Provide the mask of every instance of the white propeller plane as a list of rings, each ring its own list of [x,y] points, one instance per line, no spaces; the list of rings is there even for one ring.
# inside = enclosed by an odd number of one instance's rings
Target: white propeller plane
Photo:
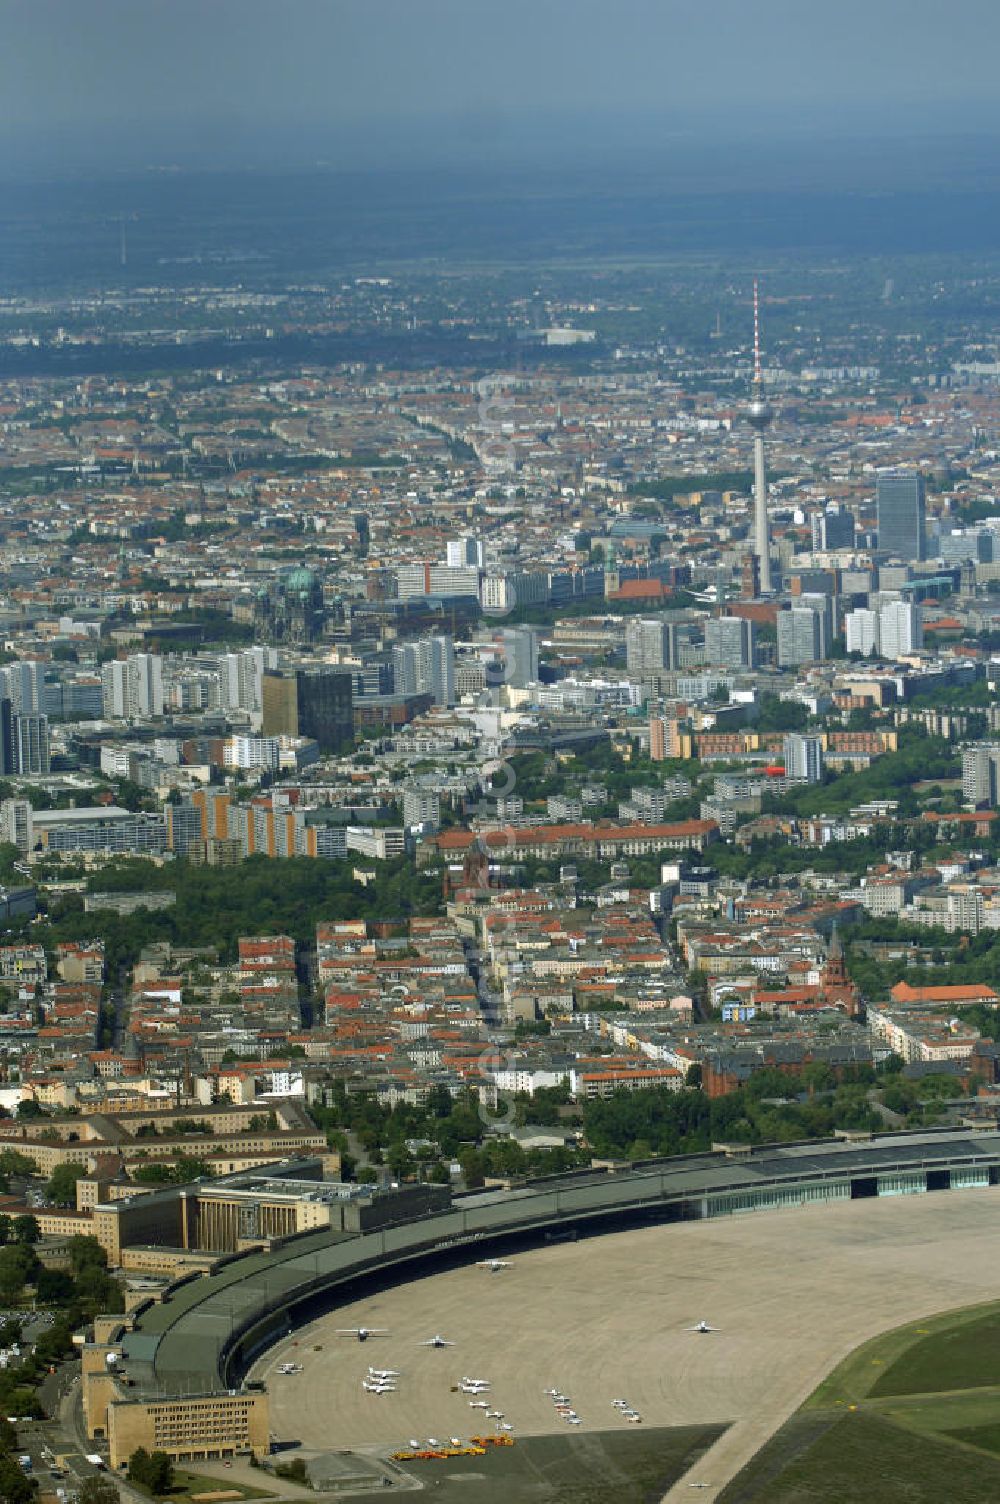
[[[702,1320],[688,1330],[701,1334],[715,1333],[718,1329],[708,1324],[705,1320]]]
[[[418,1345],[440,1348],[455,1345],[454,1342],[444,1338],[436,1333],[432,1338],[423,1340]]]
[[[360,1327],[352,1329],[337,1329],[336,1334],[341,1335],[356,1337],[359,1342],[365,1342],[369,1337],[389,1334],[388,1329],[373,1329],[365,1327]]]
[[[495,1273],[500,1272],[511,1267],[510,1261],[497,1258],[491,1258],[478,1261],[475,1267],[488,1270]]]

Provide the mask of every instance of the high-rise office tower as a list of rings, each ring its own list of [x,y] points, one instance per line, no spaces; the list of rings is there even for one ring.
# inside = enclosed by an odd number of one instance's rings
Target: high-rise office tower
[[[430,827],[436,830],[440,828],[440,795],[434,791],[410,786],[403,790],[403,822],[405,827],[410,828],[416,826]]]
[[[803,779],[811,783],[819,783],[823,778],[823,754],[822,741],[819,736],[796,733],[789,733],[784,737],[783,746],[786,776],[790,778]]]
[[[855,520],[853,514],[848,509],[828,508],[822,512],[814,513],[811,518],[812,547],[815,552],[823,552],[854,548],[855,538]]]
[[[876,493],[878,528],[878,544],[880,553],[905,560],[923,560],[926,556],[925,521],[925,491],[923,478],[919,473],[896,471],[878,475]]]
[[[265,671],[263,678],[262,729],[264,736],[300,736],[314,739],[324,754],[338,754],[350,750],[353,744],[353,679],[351,673],[341,670],[322,669],[313,671],[301,670],[287,672]]]
[[[415,641],[394,645],[392,653],[394,691],[398,694],[432,694],[436,704],[446,706],[454,704],[454,646],[452,638],[446,635],[436,635]]]
[[[13,732],[13,713],[12,702],[8,697],[0,698],[0,774],[8,775],[16,771],[16,761]]]
[[[141,653],[130,656],[128,660],[128,692],[129,698],[128,713],[135,717],[159,716],[163,714],[164,702],[162,671],[162,658],[156,654]]]
[[[964,749],[962,756],[962,789],[964,801],[974,807],[993,807],[997,804],[998,774],[1000,767],[1000,746],[994,743],[978,742]]]
[[[103,715],[109,719],[124,719],[128,713],[128,664],[122,660],[111,660],[103,665],[101,669],[103,700]]]
[[[538,681],[538,633],[528,625],[502,629],[503,648],[506,667],[505,674],[506,682],[513,687],[522,688]]]
[[[12,701],[4,697],[0,702],[0,772],[6,775],[17,771],[17,751],[14,728],[15,722]]]
[[[474,537],[464,536],[457,539],[448,541],[446,547],[446,564],[450,568],[482,567],[484,562],[484,552],[482,543]]]
[[[881,655],[887,659],[894,660],[912,652],[919,651],[923,646],[923,630],[922,609],[919,605],[903,601],[895,601],[882,606],[879,615]]]
[[[626,625],[626,661],[628,672],[639,677],[648,673],[659,672],[671,666],[671,644],[668,624],[660,618],[636,618],[630,618]]]
[[[32,806],[28,800],[19,798],[0,801],[0,840],[17,846],[20,851],[25,852],[30,850],[33,844],[32,815]]]
[[[825,654],[824,623],[822,614],[804,605],[777,613],[777,660],[780,667],[789,667],[820,660]]]
[[[848,653],[858,652],[867,656],[880,654],[881,648],[881,637],[879,612],[870,609],[860,608],[847,614],[845,618],[845,627],[846,649]]]
[[[0,669],[0,695],[10,698],[14,713],[37,713],[43,710],[44,678],[44,666],[35,660],[20,659]]]
[[[754,623],[738,617],[721,617],[708,620],[705,625],[705,657],[708,664],[735,668],[737,669],[753,666],[755,627]]]
[[[16,771],[21,774],[47,774],[50,770],[48,716],[35,714],[24,714],[13,717],[13,731]]]
[[[760,355],[758,282],[754,278],[753,291],[754,323],[754,363],[753,394],[746,418],[754,430],[754,552],[758,560],[759,586],[762,595],[770,595],[772,587],[767,507],[767,486],[764,441],[764,433],[772,422],[773,412],[764,398]]]
[[[161,656],[141,653],[124,660],[113,660],[103,665],[101,672],[103,692],[103,714],[109,718],[146,717],[163,715],[164,699]]]

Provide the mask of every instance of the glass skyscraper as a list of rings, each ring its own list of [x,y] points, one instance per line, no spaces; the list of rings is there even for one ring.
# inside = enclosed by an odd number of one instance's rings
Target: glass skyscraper
[[[923,560],[926,556],[925,533],[925,494],[923,477],[917,473],[896,472],[880,475],[877,480],[878,545],[881,553],[906,561]]]

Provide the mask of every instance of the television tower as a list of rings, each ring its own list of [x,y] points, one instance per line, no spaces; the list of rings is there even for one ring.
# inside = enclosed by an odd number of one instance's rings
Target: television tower
[[[773,414],[764,397],[760,354],[758,281],[755,277],[753,284],[754,350],[753,396],[747,414],[748,421],[754,430],[754,552],[758,561],[760,595],[770,595],[772,588],[767,506],[767,485],[764,442],[764,433],[772,421]]]

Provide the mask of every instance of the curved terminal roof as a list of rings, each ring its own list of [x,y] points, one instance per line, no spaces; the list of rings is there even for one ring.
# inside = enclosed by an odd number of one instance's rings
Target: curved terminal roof
[[[479,1253],[493,1242],[550,1233],[561,1226],[581,1234],[606,1227],[608,1219],[702,1217],[732,1210],[731,1198],[752,1190],[762,1193],[764,1207],[769,1188],[794,1201],[796,1188],[827,1186],[832,1194],[877,1193],[879,1175],[932,1173],[967,1168],[989,1173],[990,1183],[1000,1184],[1000,1132],[949,1131],[888,1135],[862,1142],[824,1142],[753,1149],[734,1144],[731,1150],[647,1162],[626,1171],[602,1170],[549,1178],[508,1191],[495,1190],[458,1197],[450,1210],[361,1235],[325,1230],[294,1237],[277,1250],[234,1256],[212,1274],[196,1274],[169,1287],[162,1299],[138,1309],[122,1342],[122,1365],[140,1393],[202,1392],[227,1388],[255,1354],[288,1329],[293,1307],[317,1297],[334,1298],[339,1284],[349,1300],[352,1280],[416,1261],[432,1262],[468,1245]]]

